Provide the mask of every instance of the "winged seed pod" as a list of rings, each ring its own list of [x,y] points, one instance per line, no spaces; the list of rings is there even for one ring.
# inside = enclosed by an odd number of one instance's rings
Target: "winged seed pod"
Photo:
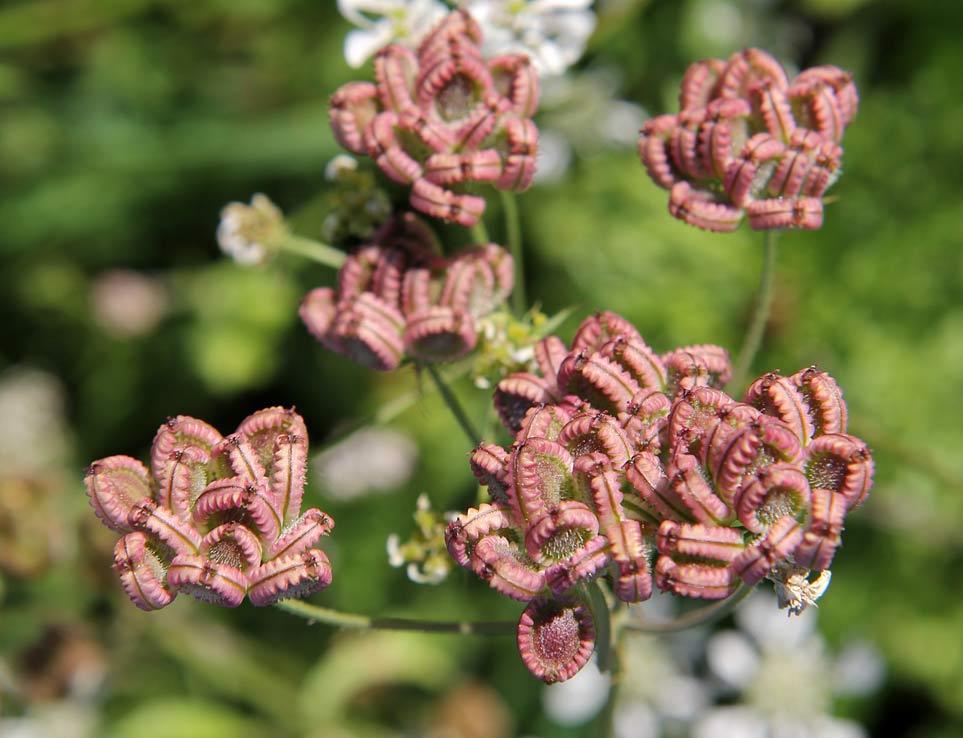
[[[643,164],[654,183],[670,191],[669,210],[673,216],[707,231],[733,231],[747,215],[750,227],[756,230],[799,228],[814,230],[821,227],[823,218],[822,196],[840,175],[843,132],[855,115],[859,99],[850,73],[829,65],[806,69],[790,82],[781,64],[765,52],[751,47],[732,55],[728,60],[710,59],[692,64],[682,80],[679,114],[654,117],[643,125],[638,146]]]
[[[330,99],[329,117],[335,137],[350,152],[371,157],[391,180],[411,186],[410,205],[424,214],[470,227],[478,222],[485,210],[485,199],[469,192],[474,182],[487,182],[502,190],[524,191],[533,179],[539,132],[530,119],[538,106],[539,78],[526,54],[504,54],[486,60],[479,49],[481,29],[466,11],[453,11],[430,31],[415,51],[401,45],[388,45],[375,57],[375,83],[351,82],[338,89]]]
[[[166,606],[181,592],[218,605],[236,607],[247,597],[256,606],[266,606],[284,598],[301,597],[327,587],[333,577],[328,559],[315,545],[334,526],[333,520],[315,507],[301,512],[308,442],[304,421],[294,410],[275,407],[256,412],[244,420],[233,434],[225,437],[205,422],[184,415],[171,418],[157,431],[151,453],[150,469],[129,456],[112,456],[91,463],[84,480],[95,513],[108,528],[122,535],[115,548],[115,568],[128,595],[139,608],[150,611]]]
[[[373,369],[386,372],[396,368],[405,357],[421,361],[444,361],[458,359],[476,348],[480,327],[477,322],[505,300],[513,287],[513,263],[510,255],[495,243],[480,245],[450,258],[441,257],[435,237],[422,221],[409,213],[391,218],[368,243],[349,256],[338,274],[338,288],[316,288],[303,299],[299,313],[308,330],[326,347]]]
[[[722,390],[731,370],[726,351],[702,344],[657,355],[627,320],[612,313],[600,313],[583,321],[569,347],[554,335],[543,339],[534,352],[539,371],[510,375],[497,384],[493,404],[515,441],[507,448],[484,442],[471,455],[471,468],[492,499],[453,518],[446,532],[447,547],[454,560],[506,596],[529,604],[517,631],[519,648],[528,669],[546,681],[564,680],[576,673],[591,653],[591,616],[578,585],[602,576],[610,580],[615,597],[629,603],[647,600],[654,587],[686,597],[715,600],[732,594],[742,581],[752,586],[768,576],[784,589],[809,581],[810,569],[820,582],[839,545],[845,514],[866,498],[874,468],[866,445],[845,432],[846,411],[840,390],[830,376],[811,367],[787,378],[771,373],[755,381],[741,403]],[[532,644],[541,622],[555,622],[566,637],[552,635]],[[795,613],[805,607],[808,595],[782,598]],[[792,570],[793,582],[781,573]]]

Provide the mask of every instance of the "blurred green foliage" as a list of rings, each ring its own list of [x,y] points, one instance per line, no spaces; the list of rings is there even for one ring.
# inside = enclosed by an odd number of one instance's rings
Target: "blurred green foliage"
[[[246,271],[220,258],[213,236],[221,205],[266,191],[305,235],[317,237],[327,206],[323,168],[337,150],[327,124],[326,96],[352,76],[340,52],[345,28],[332,3],[309,0],[21,0],[0,6],[0,309],[4,323],[0,369],[30,365],[54,374],[64,386],[71,451],[56,467],[28,475],[51,542],[49,556],[29,571],[0,566],[0,715],[35,717],[76,688],[56,676],[77,659],[106,675],[73,724],[118,737],[423,735],[457,685],[485,683],[507,710],[514,734],[577,735],[539,715],[539,692],[508,640],[337,633],[267,610],[216,611],[182,597],[166,611],[144,616],[127,602],[109,567],[113,538],[88,515],[80,479],[84,462],[118,452],[143,457],[157,426],[168,414],[191,413],[226,431],[255,408],[295,404],[308,422],[315,449],[402,393],[421,387],[412,372],[377,377],[316,346],[296,319],[297,301],[310,287],[332,282],[331,272],[284,255],[264,270]],[[655,113],[675,110],[677,83],[690,61],[756,44],[799,66],[828,62],[854,70],[862,97],[859,115],[846,132],[845,174],[833,190],[823,230],[782,237],[774,317],[754,369],[792,371],[815,362],[838,378],[850,405],[852,430],[874,446],[878,470],[873,497],[851,520],[820,615],[824,630],[836,643],[860,635],[878,643],[887,661],[888,683],[877,701],[848,708],[879,735],[931,737],[963,734],[963,423],[963,185],[962,7],[957,1],[627,1],[606,3],[583,69],[619,69],[622,96]],[[761,261],[761,237],[746,230],[722,236],[698,232],[666,215],[666,195],[645,177],[631,148],[577,157],[565,178],[521,196],[530,295],[549,313],[576,304],[566,335],[586,311],[611,308],[630,317],[657,350],[698,342],[739,345]],[[318,601],[365,613],[478,619],[517,617],[519,608],[458,571],[441,587],[417,587],[385,562],[385,540],[390,533],[409,534],[416,495],[428,492],[436,509],[459,506],[473,491],[464,442],[436,397],[424,396],[396,421],[423,449],[417,474],[403,490],[350,501],[326,499],[317,480],[307,494],[338,521],[327,547],[335,566],[335,583]],[[105,273],[121,267],[148,277],[165,298],[161,312],[140,331],[120,331],[99,313],[97,285]],[[484,418],[487,399],[464,382],[457,386],[475,417]],[[0,501],[12,501],[19,473],[0,485]],[[497,238],[503,234],[494,201],[488,227]]]

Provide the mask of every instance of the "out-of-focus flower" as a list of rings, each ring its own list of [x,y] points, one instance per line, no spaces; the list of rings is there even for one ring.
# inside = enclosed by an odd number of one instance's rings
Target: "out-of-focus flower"
[[[414,517],[418,530],[407,540],[402,542],[397,534],[392,534],[387,541],[387,551],[390,565],[394,567],[406,566],[406,574],[413,582],[421,584],[437,584],[444,581],[451,569],[451,559],[446,550],[445,532],[448,520],[445,516],[433,510],[427,495],[423,494],[418,497],[416,510]]]
[[[710,59],[692,64],[683,78],[678,115],[662,115],[649,120],[642,129],[638,150],[648,173],[656,184],[670,191],[669,210],[672,215],[699,228],[716,231],[733,231],[748,213],[750,228],[763,230],[791,228],[818,229],[823,221],[822,195],[839,177],[843,150],[840,145],[844,130],[857,113],[858,95],[851,74],[831,65],[805,69],[791,82],[781,64],[764,51],[752,48],[733,54],[728,60]]]
[[[55,563],[67,557],[71,551],[72,533],[63,515],[61,493],[64,488],[64,481],[59,473],[44,475],[5,476],[0,482],[0,572],[24,579],[37,577]]]
[[[542,693],[542,702],[546,715],[560,725],[571,726],[584,724],[593,718],[606,703],[611,687],[611,675],[601,673],[594,658],[570,680],[545,687]]]
[[[329,497],[345,501],[353,500],[366,494],[385,492],[399,488],[408,481],[418,460],[417,445],[406,435],[390,428],[368,427],[355,432],[319,454],[312,460],[312,467]]]
[[[93,738],[103,735],[97,708],[80,700],[69,699],[39,705],[31,707],[24,715],[16,717],[10,716],[0,718],[0,735],[4,738],[49,738],[53,736],[60,738]]]
[[[230,203],[222,209],[220,221],[217,230],[217,241],[222,251],[241,265],[251,266],[265,263],[278,249],[286,233],[284,217],[280,209],[265,195],[258,193],[253,196],[250,204],[235,202]]]
[[[0,377],[0,415],[4,420],[0,432],[0,457],[5,473],[0,483],[0,570],[15,577],[35,577],[70,553],[73,541],[61,494],[66,487],[63,467],[68,451],[64,388],[55,376],[35,368],[20,366],[7,369]]]
[[[0,415],[3,419],[0,429],[0,461],[7,476],[42,476],[65,459],[67,444],[67,426],[64,407],[65,397],[64,389],[57,377],[41,370],[25,366],[10,368],[0,376]]]
[[[437,0],[338,0],[338,9],[345,18],[360,28],[347,33],[344,44],[344,54],[349,67],[358,68],[380,49],[394,43],[415,48],[429,29],[448,12],[447,6]]]
[[[550,78],[544,81],[540,106],[540,144],[536,182],[547,183],[560,179],[565,173],[575,153],[585,157],[595,156],[606,150],[635,147],[638,133],[646,118],[646,112],[638,105],[618,98],[620,82],[618,73],[610,67]]]
[[[261,410],[245,419],[234,433],[226,437],[202,421],[186,416],[171,417],[158,431],[152,447],[150,469],[129,456],[113,456],[91,463],[85,479],[89,499],[98,517],[108,528],[124,535],[115,546],[115,568],[130,599],[143,610],[155,610],[168,605],[180,591],[217,605],[237,607],[246,596],[257,606],[270,605],[283,598],[300,597],[322,589],[331,582],[331,569],[326,555],[314,545],[334,526],[333,520],[316,508],[301,512],[308,442],[304,421],[295,411],[278,407]]]
[[[509,738],[515,734],[512,730],[512,715],[503,696],[488,684],[477,680],[456,685],[430,712],[430,725],[424,734],[425,738]]]
[[[674,635],[670,639],[632,634],[623,639],[620,661],[623,671],[619,682],[620,687],[613,710],[613,725],[615,738],[658,738],[664,735],[687,735],[689,726],[712,702],[712,693],[709,683],[694,674],[692,661],[683,652],[685,635]],[[703,642],[700,636],[696,645]]]
[[[508,252],[493,243],[478,246],[449,259],[441,256],[433,232],[410,213],[389,220],[370,242],[348,257],[338,275],[338,289],[316,288],[303,299],[299,313],[308,330],[325,346],[370,368],[383,371],[394,370],[405,357],[428,362],[454,360],[472,351],[477,343],[478,320],[498,307],[510,294],[513,284],[513,262]]]
[[[596,15],[591,9],[592,0],[460,0],[459,5],[471,12],[482,28],[485,38],[482,50],[488,55],[515,53],[526,54],[531,58],[539,74],[545,76],[560,75],[581,58],[588,40],[596,26]]]
[[[479,49],[482,33],[476,22],[465,11],[453,12],[432,29],[415,52],[406,46],[392,45],[381,50],[375,60],[375,83],[351,82],[338,89],[330,100],[329,117],[336,139],[350,152],[371,156],[386,175],[400,184],[411,185],[410,206],[424,213],[468,227],[476,224],[485,210],[485,199],[470,192],[475,183],[487,182],[502,190],[523,191],[533,181],[539,131],[530,119],[538,105],[538,78],[527,56],[506,54],[486,60]]]
[[[117,269],[105,272],[97,277],[93,283],[91,293],[94,317],[99,325],[107,332],[119,338],[131,338],[146,334],[153,330],[163,317],[168,307],[168,294],[163,284],[158,280],[132,270]]]
[[[4,709],[0,715],[0,735],[4,738],[93,738],[99,734],[99,712],[96,700],[102,689],[107,670],[107,659],[103,646],[82,627],[65,623],[40,628],[18,653],[11,653],[9,648],[4,658],[0,658],[0,690],[3,694]]]
[[[50,624],[39,633],[35,641],[18,656],[16,670],[17,696],[29,705],[65,699],[90,700],[96,696],[102,687],[107,670],[105,648],[80,626],[73,624],[56,625]]]
[[[834,678],[834,658],[828,654],[825,643],[815,630],[815,612],[809,610],[791,621],[781,618],[772,606],[772,596],[761,592],[751,597],[735,615],[740,631],[722,631],[713,636],[707,644],[707,659],[710,670],[728,691],[730,701],[735,694],[739,703],[711,708],[695,723],[692,735],[696,738],[732,738],[750,736],[765,738],[861,738],[867,732],[857,723],[832,716],[830,712],[833,695],[853,693],[846,684]],[[882,675],[876,664],[867,663],[869,679],[856,678],[865,688],[864,695],[878,687]]]
[[[495,408],[515,442],[508,448],[484,442],[471,454],[472,469],[493,499],[454,518],[448,527],[448,549],[459,565],[471,570],[502,594],[529,604],[519,627],[519,645],[527,667],[548,682],[573,677],[590,652],[591,619],[579,585],[601,576],[611,577],[614,596],[627,603],[644,602],[656,588],[685,597],[720,600],[734,593],[742,582],[753,586],[787,560],[804,570],[827,570],[840,543],[845,514],[863,501],[872,483],[873,464],[865,443],[846,433],[846,409],[840,390],[830,376],[811,368],[789,377],[769,373],[752,384],[740,403],[721,390],[732,372],[727,352],[713,345],[688,346],[657,356],[628,321],[610,312],[586,318],[568,348],[557,336],[549,336],[534,346],[538,372],[515,373],[497,383]],[[528,641],[540,616],[569,637],[553,660],[541,658]],[[562,664],[562,652],[573,660]]]

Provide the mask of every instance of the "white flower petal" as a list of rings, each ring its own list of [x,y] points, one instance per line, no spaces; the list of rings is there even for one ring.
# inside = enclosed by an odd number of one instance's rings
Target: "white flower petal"
[[[873,644],[867,641],[859,641],[846,646],[839,656],[833,670],[833,674],[837,693],[846,695],[861,696],[870,694],[879,688],[885,676],[885,664],[879,651]]]
[[[788,618],[785,611],[779,609],[775,596],[767,592],[757,591],[736,611],[735,618],[738,625],[753,637],[764,649],[773,648],[788,650],[798,647],[810,638],[815,631],[816,621],[815,610],[809,608],[796,617]]]
[[[391,491],[405,484],[412,474],[418,458],[417,448],[409,437],[389,428],[367,427],[354,433],[314,457],[311,463],[312,469],[322,481],[328,495],[340,500],[351,500],[366,494]]]
[[[616,738],[659,738],[661,731],[659,717],[649,705],[643,702],[635,702],[626,704],[619,703],[615,709],[613,721],[613,727]]]
[[[558,75],[578,60],[584,51],[585,43],[596,26],[596,15],[590,10],[591,0],[534,0],[528,3],[515,0],[470,0],[462,3],[474,16],[484,32],[484,49],[486,54],[525,53],[530,56],[541,75]]]
[[[350,67],[357,68],[363,65],[365,61],[383,47],[391,43],[393,36],[393,30],[391,22],[387,20],[380,20],[369,28],[350,31],[345,38],[344,47],[345,59]]]
[[[868,734],[864,727],[852,721],[828,716],[821,716],[815,721],[811,735],[815,738],[865,738]]]
[[[390,534],[386,542],[386,549],[389,565],[396,568],[401,567],[405,562],[404,556],[400,549],[400,539],[399,534]]]
[[[743,634],[730,630],[717,633],[707,642],[706,653],[707,661],[710,668],[719,678],[729,686],[738,689],[743,689],[749,684],[758,671],[760,661],[758,653],[749,640]]]
[[[738,706],[716,708],[709,711],[694,725],[691,734],[692,738],[768,738],[767,722],[763,716],[750,708]]]
[[[580,725],[586,723],[599,712],[607,700],[610,687],[610,677],[601,673],[594,659],[584,666],[582,670],[569,680],[545,687],[542,693],[542,701],[545,712],[552,720],[561,725]]]
[[[656,703],[662,715],[667,718],[683,722],[690,722],[706,708],[710,701],[707,683],[702,680],[687,676],[677,675],[660,681],[658,692],[656,696]]]
[[[547,13],[560,11],[587,10],[591,7],[593,0],[531,0],[528,5],[528,9],[532,12],[539,13]]]
[[[572,157],[571,146],[565,137],[551,130],[542,129],[539,133],[539,142],[536,163],[535,181],[541,184],[548,184],[557,182],[563,178],[570,165]]]
[[[362,27],[369,27],[373,22],[369,15],[382,16],[404,11],[405,0],[337,0],[338,10],[348,21]]]

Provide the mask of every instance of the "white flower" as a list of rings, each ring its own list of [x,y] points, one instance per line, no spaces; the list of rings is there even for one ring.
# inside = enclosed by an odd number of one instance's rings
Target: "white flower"
[[[0,462],[8,476],[42,474],[63,461],[68,449],[67,424],[65,413],[66,392],[58,377],[42,370],[26,366],[18,366],[6,370],[0,377],[0,416],[4,421],[0,429]]]
[[[345,18],[360,28],[347,33],[344,44],[344,53],[347,63],[353,68],[359,67],[380,49],[392,43],[400,43],[414,48],[421,39],[447,12],[447,7],[437,0],[338,0],[338,9]]]
[[[119,338],[133,338],[150,332],[158,325],[168,308],[169,298],[163,283],[159,280],[133,270],[113,269],[103,273],[93,280],[91,287],[91,299],[93,315],[97,323],[108,333]]]
[[[615,738],[658,738],[664,735],[687,734],[685,728],[699,715],[710,702],[709,686],[691,673],[691,665],[681,652],[689,649],[686,639],[697,634],[693,632],[688,634],[675,634],[668,638],[632,634],[624,640],[620,654],[620,660],[625,671],[622,675],[613,717]],[[642,607],[649,614],[672,607],[671,597],[657,595]],[[664,615],[657,619],[666,619]]]
[[[594,658],[572,678],[566,681],[545,687],[542,694],[542,703],[547,715],[558,724],[568,726],[581,725],[592,719],[606,703],[611,685],[611,679],[609,675],[601,673]]]
[[[418,456],[415,444],[408,436],[390,428],[367,427],[355,432],[316,456],[311,465],[320,478],[328,495],[339,500],[349,501],[370,493],[386,492],[404,485],[413,473]]]
[[[484,32],[483,51],[488,56],[510,53],[523,53],[530,57],[541,75],[560,75],[582,56],[588,39],[595,29],[596,17],[591,8],[592,0],[461,0],[460,5],[470,11]]]
[[[329,161],[325,168],[325,178],[329,181],[333,182],[337,181],[348,173],[357,171],[358,167],[358,161],[353,157],[346,154],[338,154]]]
[[[258,193],[253,196],[250,205],[237,202],[230,203],[222,209],[216,237],[222,251],[240,265],[251,266],[263,264],[278,246],[277,241],[283,236],[284,224],[283,213],[265,195]]]
[[[548,78],[542,86],[538,162],[535,180],[543,185],[562,179],[575,153],[588,158],[607,148],[634,148],[637,142],[638,132],[646,117],[645,111],[637,105],[618,98],[620,83],[619,74],[612,68],[600,68],[576,74]]]
[[[714,635],[707,644],[706,657],[709,668],[727,692],[739,695],[739,704],[713,707],[693,725],[692,735],[696,738],[864,738],[866,731],[859,724],[829,715],[834,692],[842,691],[834,679],[834,660],[827,652],[824,642],[815,629],[815,612],[811,609],[790,620],[781,615],[772,597],[757,593],[736,612],[735,619],[741,630],[722,631]],[[856,665],[861,673],[868,670],[861,665]]]

